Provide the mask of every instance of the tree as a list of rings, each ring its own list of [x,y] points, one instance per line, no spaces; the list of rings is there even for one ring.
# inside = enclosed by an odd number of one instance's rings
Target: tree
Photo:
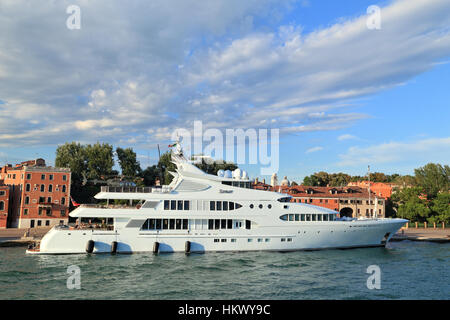
[[[161,173],[159,167],[156,165],[155,165],[147,167],[145,170],[142,171],[143,182],[145,186],[154,186],[156,181],[156,178],[159,178]]]
[[[422,187],[427,195],[428,199],[432,199],[436,197],[439,192],[448,192],[450,185],[450,167],[447,165],[443,166],[439,164],[429,163],[428,164],[415,170],[415,175],[418,185]]]
[[[90,145],[85,146],[85,151],[87,159],[87,166],[88,172],[87,177],[90,179],[97,179],[108,176],[114,174],[114,172],[112,169],[114,165],[113,153],[113,149],[112,145],[105,143],[100,144],[98,141],[95,145]]]
[[[121,167],[122,175],[133,178],[137,176],[141,175],[142,171],[139,161],[137,161],[136,153],[134,152],[132,148],[129,148],[123,149],[117,146],[116,151],[117,155],[120,167]]]
[[[347,186],[348,184],[351,180],[351,176],[347,174],[343,173],[335,173],[330,176],[329,186],[336,187],[338,187]]]
[[[397,213],[398,216],[402,218],[408,219],[412,221],[425,221],[430,215],[431,211],[428,207],[425,201],[417,197],[418,198],[412,198],[403,204],[399,206]]]
[[[319,182],[318,178],[314,175],[310,175],[312,176],[306,176],[303,181],[302,185],[307,186],[319,186]]]
[[[175,164],[171,162],[171,154],[170,152],[166,152],[162,154],[158,163],[158,167],[162,172],[162,179],[161,184],[165,184],[168,185],[172,181],[173,177],[169,172],[175,172],[176,170],[176,166]]]
[[[444,222],[449,225],[450,221],[450,194],[449,192],[445,192],[437,195],[437,196],[432,202],[431,207],[432,215],[429,220],[429,222],[433,223],[434,222],[438,223],[439,222]]]
[[[56,153],[55,166],[58,167],[63,167],[70,168],[71,172],[71,183],[77,185],[81,185],[83,176],[87,171],[87,165],[88,159],[84,147],[78,143],[74,142],[66,143],[57,147]]]

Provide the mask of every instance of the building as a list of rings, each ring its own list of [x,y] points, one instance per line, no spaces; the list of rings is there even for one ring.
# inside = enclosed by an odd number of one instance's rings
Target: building
[[[7,221],[9,205],[9,187],[5,185],[4,185],[2,180],[0,180],[0,229],[6,228],[7,226]]]
[[[375,215],[378,217],[385,217],[385,209],[386,205],[384,197],[378,197],[375,193],[371,191],[370,197],[367,189],[359,187],[329,187],[297,186],[280,186],[274,187],[258,182],[253,185],[253,189],[275,191],[288,194],[292,196],[292,202],[303,203],[324,207],[339,212],[341,216],[354,217],[371,217]]]
[[[58,168],[46,166],[44,159],[37,159],[20,163],[15,166],[9,165],[4,166],[0,172],[0,178],[9,189],[9,205],[7,217],[6,227],[11,228],[31,228],[43,226],[49,226],[68,223],[68,213],[70,201],[70,189],[71,173],[69,168]]]
[[[393,191],[394,187],[398,186],[397,185],[389,183],[374,182],[370,182],[370,190],[374,192],[378,197],[381,197],[387,200],[387,199],[391,198]],[[363,188],[368,189],[369,185],[369,181],[359,181],[357,182],[351,182],[347,185],[350,186],[354,186]]]

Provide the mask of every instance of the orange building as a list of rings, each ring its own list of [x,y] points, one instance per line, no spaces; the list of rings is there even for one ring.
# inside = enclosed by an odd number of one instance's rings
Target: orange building
[[[70,189],[71,173],[69,168],[58,168],[46,166],[44,159],[37,159],[24,162],[15,166],[7,165],[2,168],[0,173],[0,177],[9,188],[9,207],[6,226],[9,228],[31,228],[43,226],[51,226],[59,224],[67,224],[68,220],[68,212],[70,200]]]
[[[378,197],[381,197],[385,199],[389,199],[392,195],[393,191],[393,188],[397,185],[393,184],[377,182],[370,182],[370,187],[371,191],[375,193]],[[369,186],[369,181],[359,181],[357,182],[351,182],[347,185],[350,186],[355,186],[367,189]]]
[[[252,187],[259,190],[264,190],[275,191],[288,194],[292,196],[292,202],[303,203],[324,207],[339,212],[341,216],[354,217],[371,217],[375,215],[380,218],[385,216],[385,199],[379,197],[372,191],[370,197],[367,189],[359,187],[321,187],[305,186],[301,185],[297,186],[276,186],[275,188],[269,185],[261,183],[256,183]]]
[[[9,187],[5,185],[4,185],[2,180],[0,180],[0,229],[5,228],[6,228],[7,224],[8,211],[9,207]]]

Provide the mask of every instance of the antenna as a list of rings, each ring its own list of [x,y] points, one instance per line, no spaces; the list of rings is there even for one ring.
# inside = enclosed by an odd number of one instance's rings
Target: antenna
[[[369,208],[371,205],[371,197],[370,182],[370,164],[368,167],[368,185],[369,201]],[[373,215],[372,213],[372,217],[373,219]]]
[[[158,157],[159,155],[158,162],[158,166],[160,170],[160,184],[163,185],[163,171],[161,163],[161,157],[159,144],[157,144],[158,152]]]

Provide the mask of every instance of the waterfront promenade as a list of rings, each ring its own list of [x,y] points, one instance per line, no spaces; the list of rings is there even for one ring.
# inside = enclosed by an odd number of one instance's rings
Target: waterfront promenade
[[[52,227],[41,227],[39,228],[33,228],[29,229],[25,228],[18,229],[14,228],[8,229],[4,229],[0,230],[0,247],[18,246],[23,245],[27,245],[32,242],[41,239]],[[27,234],[28,230],[30,232]]]

